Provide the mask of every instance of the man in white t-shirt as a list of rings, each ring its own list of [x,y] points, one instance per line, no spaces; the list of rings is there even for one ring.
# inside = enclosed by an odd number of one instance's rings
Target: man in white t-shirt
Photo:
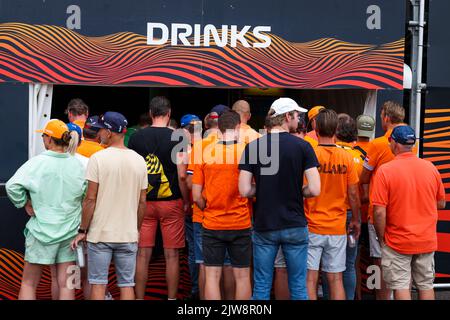
[[[103,144],[109,147],[92,155],[88,164],[86,175],[88,182],[88,189],[83,205],[83,215],[78,235],[71,245],[74,250],[80,241],[88,240],[88,281],[92,285],[91,300],[103,300],[108,282],[108,273],[111,259],[114,259],[118,287],[120,288],[120,300],[135,300],[134,283],[138,237],[146,206],[146,194],[148,185],[147,168],[145,161],[140,155],[124,146],[124,136],[126,131],[127,121],[124,116],[116,112],[107,112],[97,124],[100,129],[99,134]]]

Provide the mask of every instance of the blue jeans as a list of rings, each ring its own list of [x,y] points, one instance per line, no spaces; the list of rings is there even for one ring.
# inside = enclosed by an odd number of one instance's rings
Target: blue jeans
[[[347,241],[346,256],[346,269],[343,273],[343,283],[347,301],[348,300],[354,300],[355,296],[356,286],[356,269],[355,267],[359,244],[357,239],[355,247],[352,248],[348,246],[348,242]],[[324,299],[329,299],[328,290],[328,283],[325,275],[322,273],[323,295]],[[350,210],[347,213],[347,217],[346,226],[348,226],[351,220],[352,214]]]
[[[191,293],[195,294],[199,292],[198,279],[198,266],[195,260],[195,246],[193,230],[193,224],[191,216],[186,216],[185,221],[185,234],[186,240],[188,244],[188,262],[191,279],[192,286]]]
[[[262,232],[253,232],[253,239],[254,278],[253,300],[269,300],[272,286],[275,258],[280,245],[281,247],[287,264],[288,282],[291,298],[293,300],[308,300],[307,288],[306,286],[307,264],[308,240],[308,231],[307,227],[299,227],[295,228],[291,228],[274,231]]]

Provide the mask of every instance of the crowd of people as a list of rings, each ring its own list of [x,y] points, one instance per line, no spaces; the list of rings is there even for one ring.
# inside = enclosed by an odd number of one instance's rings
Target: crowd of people
[[[375,293],[378,299],[411,299],[412,285],[418,290],[420,299],[434,299],[434,253],[437,249],[436,227],[439,209],[445,207],[445,192],[439,172],[431,163],[417,157],[415,130],[404,123],[405,109],[393,101],[384,102],[379,119],[386,135],[374,139],[375,119],[367,114],[355,118],[322,106],[305,109],[289,98],[279,98],[272,103],[266,116],[264,130],[256,131],[248,125],[251,115],[250,104],[244,100],[236,101],[231,108],[224,105],[215,105],[202,121],[197,115],[187,114],[180,119],[180,129],[172,117],[170,100],[159,95],[151,100],[148,114],[141,116],[138,126],[129,127],[127,119],[119,112],[109,111],[101,116],[90,116],[88,106],[80,99],[73,99],[66,108],[69,124],[57,119],[50,120],[40,132],[47,151],[28,160],[6,184],[7,195],[17,208],[23,208],[30,217],[25,229],[25,261],[19,299],[35,299],[43,266],[51,266],[53,299],[75,299],[75,291],[70,283],[67,269],[75,264],[83,248],[88,257],[81,274],[85,299],[100,300],[111,298],[107,288],[110,265],[113,260],[121,300],[145,299],[149,265],[155,246],[158,226],[161,230],[166,266],[167,295],[169,300],[177,300],[180,274],[180,249],[187,247],[193,299],[210,300],[269,300],[274,292],[276,299],[314,300],[319,298],[319,286],[325,299],[354,300],[357,289],[357,256],[361,245],[368,245],[373,262],[382,269],[381,284]]]

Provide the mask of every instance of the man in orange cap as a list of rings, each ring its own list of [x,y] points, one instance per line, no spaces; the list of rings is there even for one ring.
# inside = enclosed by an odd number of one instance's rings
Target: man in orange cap
[[[311,131],[307,132],[307,133],[304,139],[310,143],[313,148],[317,147],[318,143],[318,138],[315,130],[316,128],[316,123],[315,119],[318,114],[319,114],[320,110],[325,109],[325,107],[323,106],[315,106],[308,111],[308,119],[311,125]]]

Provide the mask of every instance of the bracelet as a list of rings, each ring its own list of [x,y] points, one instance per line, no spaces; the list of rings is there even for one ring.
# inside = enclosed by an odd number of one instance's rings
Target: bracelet
[[[87,234],[88,230],[86,229],[79,228],[78,231],[78,233],[85,234]]]

